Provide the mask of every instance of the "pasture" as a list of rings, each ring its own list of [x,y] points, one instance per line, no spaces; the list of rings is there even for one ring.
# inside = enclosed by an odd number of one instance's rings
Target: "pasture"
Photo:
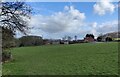
[[[118,43],[110,42],[112,43],[86,43],[80,44],[62,45],[51,45],[43,46],[29,47],[25,47],[15,48],[11,50],[14,60],[10,62],[6,63],[3,64],[3,72],[2,70],[3,75],[117,75],[118,73]]]

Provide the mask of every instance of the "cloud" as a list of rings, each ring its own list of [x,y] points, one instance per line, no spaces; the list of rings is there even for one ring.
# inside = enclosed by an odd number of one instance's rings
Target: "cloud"
[[[113,13],[114,11],[116,6],[109,1],[111,0],[101,0],[101,1],[96,3],[95,5],[94,3],[93,9],[94,7],[94,12],[99,15],[105,15],[107,13]]]
[[[97,36],[102,33],[103,34],[110,32],[117,32],[118,30],[118,20],[112,20],[114,21],[110,21],[99,24],[96,22],[91,23],[91,25],[88,31],[88,33],[91,33],[95,35],[96,36]]]
[[[115,21],[111,21],[103,23],[98,26],[97,31],[99,33],[106,33],[111,32],[118,31],[118,20],[113,20]]]
[[[40,30],[42,29],[36,29],[38,28],[31,29],[31,33],[29,33],[30,35],[43,36],[45,38],[54,39],[58,39],[64,37],[66,35],[70,35],[68,36],[74,37],[75,35],[79,36],[77,37],[83,39],[84,38],[86,34],[91,33],[89,34],[94,34],[96,38],[98,36],[100,36],[98,35],[102,33],[103,34],[110,32],[114,32],[118,31],[118,20],[112,20],[114,21],[110,21],[99,24],[97,22],[87,23],[83,25],[85,26],[80,26],[79,28],[75,30],[71,30],[71,32],[64,31],[55,33],[50,33]],[[19,32],[17,37],[21,37],[18,35],[21,35]]]
[[[69,6],[65,6],[64,11],[60,12],[57,12],[49,16],[40,15],[40,14],[32,16],[31,22],[29,24],[34,27],[38,29],[40,29],[45,32],[52,33],[56,33],[65,31],[63,32],[70,32],[77,29],[84,24],[83,23],[83,22],[85,18],[85,14],[80,12],[80,11],[76,9],[72,6],[68,7]]]
[[[93,35],[97,35],[97,30],[96,30],[98,26],[98,23],[97,22],[93,22],[91,25],[91,28],[90,33],[95,34]]]

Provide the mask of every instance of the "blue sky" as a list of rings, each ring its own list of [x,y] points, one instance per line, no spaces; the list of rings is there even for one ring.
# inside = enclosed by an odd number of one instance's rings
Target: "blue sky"
[[[44,36],[44,38],[51,38],[56,39],[64,37],[65,35],[69,35],[69,36],[73,37],[76,35],[79,37],[77,38],[82,38],[84,37],[86,33],[91,33],[95,35],[96,37],[101,33],[105,33],[117,31],[118,9],[117,2],[109,2],[109,0],[107,1],[102,3],[98,2],[27,2],[33,9],[33,13],[30,22],[30,26],[35,28],[31,30],[30,34],[33,35]]]
[[[116,8],[114,13],[112,14],[105,14],[104,16],[100,16],[94,13],[93,11],[93,9],[94,11],[93,6],[96,2],[29,2],[31,3],[27,3],[33,8],[34,15],[35,14],[50,15],[55,12],[63,11],[64,7],[67,6],[73,6],[81,12],[84,12],[86,14],[87,18],[87,20],[85,21],[90,22],[94,22],[95,21],[99,23],[103,23],[102,22],[114,20],[118,18],[118,9]],[[115,5],[119,4],[117,2],[113,2],[114,6]]]

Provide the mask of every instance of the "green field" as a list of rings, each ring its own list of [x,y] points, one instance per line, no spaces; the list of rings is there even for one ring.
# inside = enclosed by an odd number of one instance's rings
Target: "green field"
[[[10,62],[3,64],[3,75],[117,75],[118,73],[118,43],[86,43],[82,44],[64,45],[50,45],[46,46],[28,47],[14,48],[12,51],[13,56],[14,60],[11,62]]]

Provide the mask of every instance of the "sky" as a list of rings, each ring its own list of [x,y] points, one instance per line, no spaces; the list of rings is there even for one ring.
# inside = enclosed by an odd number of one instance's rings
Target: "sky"
[[[32,12],[31,19],[28,21],[29,25],[32,29],[29,30],[29,35],[31,35],[42,36],[43,38],[52,39],[60,39],[65,36],[70,36],[74,38],[74,37],[76,34],[79,39],[83,39],[84,38],[86,34],[94,34],[96,38],[98,35],[107,33],[111,32],[114,32],[118,30],[118,7],[119,7],[117,2],[111,2],[108,0],[105,1],[101,0],[101,2],[27,2],[27,4],[31,6],[33,10]],[[21,37],[22,35],[23,34],[17,33],[17,37]]]

